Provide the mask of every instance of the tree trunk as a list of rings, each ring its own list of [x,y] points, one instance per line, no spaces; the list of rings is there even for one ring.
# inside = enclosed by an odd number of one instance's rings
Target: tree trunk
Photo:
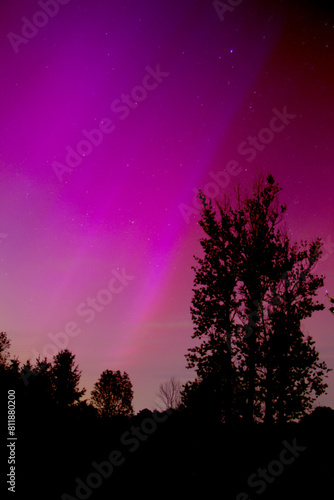
[[[227,373],[226,394],[226,409],[225,414],[226,412],[225,420],[226,424],[228,424],[232,423],[232,417],[233,395],[233,373],[232,358],[232,354],[231,350],[229,350],[228,357]]]
[[[250,336],[247,340],[248,343],[249,353],[247,362],[248,366],[248,387],[247,391],[248,393],[246,411],[245,420],[247,424],[254,423],[254,416],[255,394],[255,388],[256,366],[255,352],[256,344],[256,334],[254,327]]]
[[[272,385],[273,379],[272,367],[269,365],[267,368],[266,383],[265,381],[266,387],[265,412],[264,423],[269,425],[273,423],[273,389]],[[270,358],[270,354],[268,358],[269,360]]]
[[[287,386],[288,376],[287,363],[284,353],[279,366],[279,383],[278,406],[278,424],[282,424],[286,423],[286,419],[285,402]]]

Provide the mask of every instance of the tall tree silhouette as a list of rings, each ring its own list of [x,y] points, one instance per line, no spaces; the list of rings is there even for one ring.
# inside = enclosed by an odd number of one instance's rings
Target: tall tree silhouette
[[[200,241],[205,256],[196,259],[199,265],[195,269],[194,290],[191,312],[195,327],[193,338],[201,340],[200,344],[190,349],[187,355],[188,367],[196,370],[198,377],[192,387],[198,391],[198,385],[208,387],[220,417],[226,422],[240,416],[247,422],[262,420],[282,422],[299,416],[309,408],[314,399],[325,391],[326,384],[322,381],[328,370],[325,364],[320,362],[312,340],[305,338],[301,330],[301,321],[324,307],[315,300],[316,291],[323,283],[323,279],[312,275],[310,267],[320,258],[320,239],[308,246],[305,241],[301,246],[291,244],[282,223],[286,207],[279,204],[278,195],[281,189],[270,174],[266,180],[260,173],[255,182],[251,196],[238,190],[235,209],[226,197],[223,204],[217,204],[217,210],[201,195],[203,206],[202,218],[199,223],[206,234]],[[184,394],[188,399],[192,389],[191,383],[186,386]]]
[[[314,342],[310,336],[305,337],[302,331],[302,321],[311,316],[314,311],[324,309],[323,304],[319,304],[315,298],[318,288],[323,286],[323,277],[314,276],[310,270],[320,257],[321,253],[321,240],[318,239],[308,247],[304,241],[301,245],[287,246],[287,259],[289,270],[285,272],[281,278],[274,283],[266,296],[268,315],[267,327],[264,332],[263,351],[266,361],[267,388],[266,421],[270,422],[274,420],[282,423],[288,420],[296,419],[312,408],[312,404],[317,397],[324,393],[327,386],[323,380],[329,371],[325,363],[320,361]]]
[[[240,236],[238,229],[238,225],[243,223],[232,210],[225,198],[223,206],[218,205],[218,215],[213,211],[212,202],[208,203],[204,196],[200,194],[203,204],[203,215],[199,223],[207,236],[199,240],[204,252],[204,257],[195,257],[198,263],[198,267],[193,267],[196,273],[194,283],[194,294],[191,311],[195,327],[194,338],[202,339],[202,343],[190,349],[187,356],[189,368],[195,368],[198,376],[194,384],[187,384],[185,390],[188,398],[193,399],[192,393],[194,389],[198,394],[198,384],[206,387],[206,391],[199,391],[209,397],[205,403],[207,410],[215,414],[220,420],[222,411],[227,422],[232,419],[232,412],[237,406],[238,385],[240,381],[231,343],[237,332],[237,325],[233,322],[239,306],[237,294],[238,276],[239,272]]]
[[[131,416],[133,413],[133,409],[132,405],[133,395],[132,384],[128,375],[125,371],[122,375],[120,371],[105,370],[101,375],[98,381],[94,384],[94,388],[91,393],[91,400],[101,416],[111,417],[111,416],[116,415]]]
[[[59,406],[63,408],[72,405],[80,400],[81,396],[85,393],[85,389],[79,391],[79,384],[81,376],[81,371],[79,371],[78,365],[75,365],[75,356],[68,350],[66,349],[61,351],[56,355],[54,357],[51,372],[54,399]]]
[[[240,245],[240,256],[242,260],[239,270],[240,289],[242,296],[243,309],[240,315],[243,322],[247,319],[246,328],[246,334],[244,340],[241,344],[241,349],[245,359],[247,378],[247,400],[246,421],[251,423],[254,419],[257,396],[257,387],[261,386],[257,365],[259,356],[261,352],[263,321],[263,302],[269,283],[275,282],[282,273],[285,267],[286,243],[286,238],[279,227],[286,209],[285,205],[280,205],[278,201],[279,186],[270,175],[266,181],[261,174],[255,180],[253,191],[250,196],[238,194],[238,200],[237,216],[243,223],[239,225]]]

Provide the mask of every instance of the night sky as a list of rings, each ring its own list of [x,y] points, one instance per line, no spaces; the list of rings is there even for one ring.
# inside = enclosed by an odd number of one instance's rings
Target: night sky
[[[12,342],[11,352],[23,362],[39,355],[50,358],[61,349],[54,340],[74,353],[82,373],[81,385],[87,388],[86,398],[104,369],[127,371],[134,386],[134,409],[153,408],[160,383],[174,376],[184,382],[195,377],[186,367],[185,353],[193,345],[190,309],[192,296],[194,255],[200,253],[197,190],[204,189],[212,198],[233,193],[238,183],[248,188],[259,170],[272,174],[282,187],[281,201],[288,205],[286,221],[292,241],[311,240],[319,236],[325,241],[324,256],[316,271],[326,276],[325,285],[318,293],[326,308],[304,323],[304,332],[313,335],[322,359],[334,369],[334,319],[325,292],[334,295],[333,167],[334,53],[334,15],[327,2],[246,0],[225,2],[229,9],[211,1],[66,0],[34,1],[2,0],[0,10],[1,47],[0,142],[0,331],[5,331]],[[334,373],[330,372],[328,395],[319,398],[318,403],[334,407]]]

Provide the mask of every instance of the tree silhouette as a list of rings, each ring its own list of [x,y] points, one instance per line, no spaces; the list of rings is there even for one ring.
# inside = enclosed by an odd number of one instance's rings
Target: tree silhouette
[[[212,203],[208,203],[204,195],[200,195],[203,205],[203,216],[199,223],[208,237],[201,238],[200,243],[204,252],[204,257],[195,257],[199,267],[192,267],[195,271],[194,288],[194,294],[191,311],[195,327],[193,338],[200,338],[203,342],[190,350],[187,356],[188,368],[196,368],[198,378],[194,384],[187,384],[186,389],[187,397],[193,401],[194,397],[191,393],[195,390],[199,394],[210,396],[205,398],[205,404],[220,420],[223,411],[225,421],[229,422],[235,418],[239,411],[239,396],[242,377],[235,359],[231,343],[238,333],[238,326],[234,321],[239,307],[238,288],[238,277],[241,266],[241,251],[240,232],[244,222],[240,214],[234,212],[226,197],[222,205],[218,205],[218,214],[213,210]],[[202,389],[198,391],[201,382]],[[207,390],[202,390],[204,384]],[[198,402],[198,396],[194,400]]]
[[[10,342],[6,333],[4,332],[0,332],[0,365],[7,365],[7,364],[9,357],[9,351],[11,343]]]
[[[314,276],[310,271],[314,264],[319,259],[321,252],[321,242],[319,238],[308,247],[305,242],[299,246],[287,247],[287,259],[290,264],[290,269],[272,286],[271,291],[266,295],[268,314],[268,319],[264,330],[263,351],[266,361],[266,384],[267,390],[266,421],[270,422],[274,419],[281,423],[299,418],[307,411],[311,409],[313,403],[317,397],[324,393],[327,386],[322,380],[329,370],[324,362],[320,362],[313,340],[309,336],[305,337],[302,331],[302,321],[311,316],[314,311],[324,309],[323,305],[318,303],[314,298],[319,287],[323,286],[323,277]]]
[[[280,205],[278,201],[279,186],[275,182],[272,176],[268,176],[267,180],[260,174],[255,182],[251,196],[238,194],[238,218],[242,220],[239,231],[240,239],[240,255],[242,259],[238,277],[241,283],[242,305],[239,314],[243,323],[246,319],[246,333],[244,341],[241,345],[242,356],[245,361],[246,369],[247,401],[246,422],[252,422],[255,415],[255,409],[258,394],[262,384],[258,368],[258,359],[261,355],[262,333],[264,326],[264,307],[263,302],[269,284],[276,282],[285,270],[287,264],[286,259],[286,250],[287,238],[279,227],[286,209],[286,205]]]
[[[171,377],[167,382],[160,384],[159,391],[157,395],[162,404],[164,410],[171,409],[176,409],[180,406],[181,402],[181,392],[182,386],[179,380],[178,381],[175,377]]]
[[[53,359],[53,363],[51,371],[51,376],[54,399],[57,404],[61,407],[66,407],[78,402],[83,394],[85,393],[85,389],[79,391],[79,383],[81,376],[81,371],[79,371],[78,365],[75,365],[75,356],[68,350],[66,349],[59,352]]]
[[[0,332],[0,385],[3,390],[14,389],[12,388],[18,389],[21,380],[20,375],[20,363],[17,357],[11,358],[10,360],[10,349],[11,343],[6,332]]]
[[[31,367],[32,375],[28,387],[30,395],[34,400],[33,403],[39,406],[41,401],[43,402],[43,407],[47,408],[58,400],[59,402],[59,393],[55,397],[55,386],[53,382],[53,369],[52,364],[45,359],[43,361],[40,357],[36,359],[35,366]]]
[[[314,299],[318,288],[323,285],[323,278],[311,274],[311,268],[321,256],[321,241],[291,245],[285,229],[281,227],[286,207],[279,204],[278,195],[281,189],[270,174],[266,180],[260,173],[255,182],[251,195],[237,191],[237,200],[235,209],[227,198],[214,209],[211,203],[201,194],[203,206],[202,218],[199,223],[206,235],[200,241],[203,251],[203,257],[197,257],[191,312],[195,327],[194,338],[202,341],[187,353],[188,368],[195,368],[198,378],[192,383],[188,383],[183,394],[185,401],[194,400],[193,391],[205,397],[205,391],[199,390],[204,384],[213,414],[227,422],[240,418],[250,423],[254,421],[281,422],[292,420],[299,417],[311,407],[314,399],[324,392],[327,386],[322,380],[328,371],[325,363],[321,363],[313,341],[302,334],[301,321],[324,307]]]
[[[326,290],[326,295],[331,303],[334,303],[334,299],[328,295],[328,293]],[[330,307],[330,309],[329,309],[332,314],[334,314],[334,307]]]
[[[133,413],[133,409],[132,405],[133,395],[132,384],[128,375],[125,371],[122,375],[120,371],[105,370],[102,373],[98,381],[94,384],[94,388],[91,393],[91,400],[101,416],[110,417],[116,415],[131,416]]]

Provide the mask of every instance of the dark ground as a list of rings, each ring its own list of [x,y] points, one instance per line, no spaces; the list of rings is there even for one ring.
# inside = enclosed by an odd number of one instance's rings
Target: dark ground
[[[320,408],[300,423],[281,426],[247,425],[232,426],[220,425],[175,412],[157,416],[166,421],[155,424],[150,412],[146,409],[132,419],[114,418],[108,421],[97,420],[93,415],[84,415],[69,411],[59,413],[42,411],[38,414],[26,407],[20,414],[17,421],[16,464],[16,494],[8,493],[8,498],[58,499],[89,498],[93,500],[121,498],[142,494],[149,498],[170,497],[219,498],[229,500],[277,499],[332,498],[334,490],[334,460],[333,450],[334,409]],[[109,454],[115,450],[119,451],[118,458],[122,463],[114,467],[108,479],[98,476],[92,464],[109,460]],[[76,491],[77,485],[76,478],[80,478],[87,486],[87,477],[92,477],[93,487]],[[267,470],[269,481],[257,476],[260,468]],[[1,452],[6,449],[6,434],[1,433]],[[283,442],[295,447],[295,457],[291,451],[283,452],[286,447]],[[273,460],[280,460],[280,456],[291,463],[281,465]],[[6,450],[1,471],[7,471]],[[2,474],[1,491],[6,492],[7,488]],[[140,438],[134,435],[136,426],[140,433]],[[101,484],[97,488],[94,481]]]

